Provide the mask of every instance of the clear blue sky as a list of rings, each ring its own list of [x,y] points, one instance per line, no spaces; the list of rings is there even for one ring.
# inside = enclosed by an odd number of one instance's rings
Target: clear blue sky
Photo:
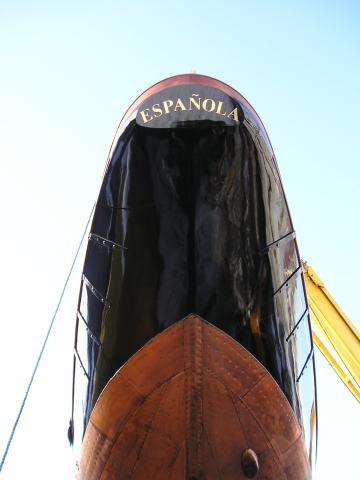
[[[301,255],[316,269],[349,317],[359,326],[358,308],[360,259],[359,250],[360,161],[359,157],[360,61],[360,4],[356,1],[192,1],[61,1],[1,0],[0,5],[0,121],[1,295],[2,299],[0,365],[1,384],[0,411],[0,447],[2,451],[42,340],[87,218],[97,194],[108,150],[117,125],[126,108],[139,93],[162,78],[196,69],[198,73],[213,76],[232,85],[251,102],[263,120],[276,153],[298,238]],[[3,478],[9,480],[22,478],[53,479],[71,478],[71,455],[67,446],[66,432],[70,409],[71,360],[76,303],[82,258],[79,263],[7,460]],[[360,408],[323,361],[318,361],[320,431],[317,480],[360,479],[359,444]]]

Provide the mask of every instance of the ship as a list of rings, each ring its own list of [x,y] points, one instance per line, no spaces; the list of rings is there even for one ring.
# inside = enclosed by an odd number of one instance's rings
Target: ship
[[[81,452],[78,475],[80,480],[113,479],[230,480],[254,478],[272,480],[305,480],[311,478],[316,456],[317,431],[316,381],[309,303],[306,293],[304,275],[295,233],[275,156],[266,131],[256,111],[242,95],[225,83],[205,75],[183,74],[163,80],[142,93],[128,109],[120,123],[111,146],[91,226],[81,281],[75,332],[72,403],[69,439]]]

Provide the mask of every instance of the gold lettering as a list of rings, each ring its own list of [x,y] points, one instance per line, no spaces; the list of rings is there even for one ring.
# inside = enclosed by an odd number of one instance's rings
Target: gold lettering
[[[177,99],[174,107],[175,100],[169,99],[159,103],[155,104],[150,108],[146,108],[140,112],[144,124],[149,122],[155,118],[161,117],[164,113],[168,115],[171,111],[171,107],[173,107],[173,111],[199,110],[203,110],[206,112],[217,112],[215,113],[232,119],[236,122],[239,122],[239,113],[237,107],[236,107],[228,114],[225,109],[223,101],[207,98],[202,101],[198,94],[193,93],[189,98],[189,108],[186,108],[184,101],[180,98]]]
[[[236,122],[239,122],[238,116],[238,112],[237,108],[234,108],[233,111],[230,112],[227,116],[228,118],[232,117]]]
[[[217,108],[216,113],[220,115],[226,116],[227,114],[226,112],[222,112],[221,110],[223,105],[223,103],[224,102],[220,101],[219,100]]]
[[[140,113],[143,119],[143,122],[146,123],[152,120],[153,118],[154,117],[149,114],[150,110],[151,109],[147,108],[140,112]]]
[[[162,108],[161,110],[160,104],[154,104],[152,108],[153,113],[155,118],[160,117],[163,113]]]
[[[198,98],[198,94],[191,94],[193,95],[189,99],[189,109],[191,112],[192,108],[191,109],[192,103],[198,111],[199,110],[201,109],[201,105],[200,102],[201,98],[196,99],[192,98],[194,96],[197,96]],[[196,100],[198,100],[198,103],[196,103]]]
[[[174,111],[180,110],[179,109],[183,111],[187,109],[186,108],[183,103],[181,99],[179,97],[178,99],[175,106]]]
[[[168,114],[169,112],[169,107],[173,106],[173,101],[169,99],[170,100],[166,100],[162,102],[164,107],[165,113]]]
[[[215,110],[215,105],[216,107],[215,101],[212,99],[205,99],[203,102],[202,106],[205,111],[207,112],[211,112]],[[210,108],[207,108],[207,106],[210,101]]]

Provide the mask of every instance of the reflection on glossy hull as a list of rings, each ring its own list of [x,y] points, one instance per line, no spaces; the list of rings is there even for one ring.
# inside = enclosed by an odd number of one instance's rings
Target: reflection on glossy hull
[[[315,389],[312,342],[302,271],[293,228],[272,149],[261,121],[247,101],[231,88],[216,80],[197,75],[183,75],[163,81],[148,90],[131,106],[120,125],[112,147],[94,215],[85,262],[79,302],[75,344],[74,414],[83,419],[76,422],[75,433],[80,439],[88,423],[96,401],[107,383],[123,364],[153,337],[192,312],[199,315],[223,331],[254,356],[267,369],[286,397],[302,431],[306,449],[311,463],[315,430]],[[85,411],[78,413],[75,406],[83,402]]]

